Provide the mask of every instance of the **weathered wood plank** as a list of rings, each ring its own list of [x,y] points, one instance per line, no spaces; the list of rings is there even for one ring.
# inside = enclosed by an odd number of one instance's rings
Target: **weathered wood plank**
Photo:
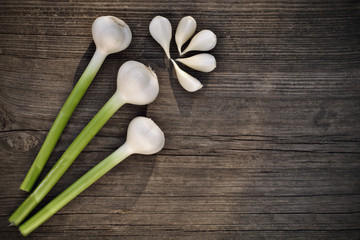
[[[359,4],[355,1],[266,0],[262,1],[201,1],[149,1],[145,4],[139,1],[74,2],[2,1],[0,10],[0,174],[2,178],[0,186],[0,239],[19,239],[20,235],[15,227],[8,227],[7,217],[27,197],[18,188],[38,151],[55,117],[95,50],[90,31],[93,19],[102,15],[115,15],[126,21],[133,31],[133,40],[128,50],[109,56],[74,113],[44,171],[42,178],[85,125],[115,91],[116,72],[124,61],[134,59],[151,66],[157,74],[160,82],[160,93],[156,101],[147,107],[126,105],[117,112],[85,149],[38,209],[123,143],[128,123],[136,115],[148,115],[166,132],[166,146],[157,156],[132,156],[107,174],[27,238],[32,239],[54,239],[65,238],[88,239],[331,239],[360,239],[360,43]],[[150,36],[147,25],[156,14],[170,18],[174,30],[182,16],[191,15],[198,21],[198,29],[211,29],[218,35],[218,45],[211,52],[217,58],[218,68],[212,73],[201,73],[186,69],[204,83],[204,88],[196,93],[187,93],[178,85],[173,68],[156,42]],[[171,48],[171,56],[178,57],[174,39]]]

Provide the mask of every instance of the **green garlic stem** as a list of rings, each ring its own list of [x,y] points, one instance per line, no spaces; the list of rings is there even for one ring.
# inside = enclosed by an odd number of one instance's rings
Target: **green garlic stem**
[[[128,148],[124,145],[118,149],[101,162],[95,166],[69,187],[49,203],[27,221],[20,226],[19,229],[22,235],[26,236],[36,229],[38,227],[58,211],[68,203],[82,192],[96,181],[102,176],[109,171],[132,153]]]
[[[61,109],[50,130],[39,152],[26,176],[19,188],[25,191],[30,192],[35,183],[44,167],[54,148],[67,123],[73,112],[95,76],[106,57],[106,55],[100,51],[96,50],[90,62],[74,88],[66,101]]]
[[[47,175],[37,187],[9,218],[9,221],[16,226],[20,224],[30,213],[46,195],[58,181],[70,166],[79,154],[113,114],[125,103],[120,95],[117,91],[96,115],[88,124],[68,148],[63,154]]]

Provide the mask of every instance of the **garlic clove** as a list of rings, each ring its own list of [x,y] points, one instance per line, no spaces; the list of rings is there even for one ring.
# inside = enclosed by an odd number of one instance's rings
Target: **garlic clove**
[[[181,48],[185,42],[189,40],[190,38],[194,33],[196,29],[197,24],[194,18],[190,16],[185,16],[187,17],[182,18],[179,23],[176,31],[175,38],[175,39],[179,53],[181,54]]]
[[[202,30],[193,37],[187,47],[181,54],[182,55],[190,51],[208,51],[212,49],[216,46],[217,41],[217,37],[216,36],[212,31],[208,30]]]
[[[128,47],[132,39],[132,35],[131,31],[129,27],[125,22],[118,18],[111,16],[101,16],[96,19],[93,23],[92,28],[92,33],[93,39],[98,50],[105,54],[110,54],[122,51]]]
[[[177,77],[180,84],[184,89],[190,92],[194,92],[202,88],[203,86],[199,80],[182,70],[179,67],[174,60],[171,59],[171,60],[174,65]]]
[[[157,75],[148,67],[141,63],[136,61],[126,61],[120,68],[118,72],[117,81],[117,91],[125,102],[132,104],[139,105],[145,105],[150,103],[154,101],[157,96],[159,91],[159,87]]]
[[[216,60],[214,56],[210,54],[206,53],[201,53],[203,54],[198,54],[191,57],[185,58],[179,58],[175,60],[179,62],[180,62],[189,67],[196,70],[203,72],[209,72],[213,71],[216,67]]]
[[[158,127],[158,125],[149,118],[143,117],[136,117],[130,122],[127,133],[127,139],[124,145],[133,153],[144,154],[148,155],[157,153],[162,149],[165,143],[165,139],[163,131]]]
[[[153,38],[161,45],[165,52],[168,58],[170,59],[170,43],[172,35],[172,29],[171,24],[167,18],[160,16],[155,16],[150,23],[149,28],[150,33]]]

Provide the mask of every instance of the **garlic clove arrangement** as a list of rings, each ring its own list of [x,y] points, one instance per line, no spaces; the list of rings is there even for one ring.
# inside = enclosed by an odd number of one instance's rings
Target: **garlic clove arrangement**
[[[181,48],[185,42],[189,40],[190,38],[194,33],[196,29],[197,24],[194,18],[190,16],[185,16],[187,17],[182,18],[179,23],[176,31],[175,38],[175,39],[179,53],[181,54]]]
[[[147,155],[154,154],[160,151],[163,147],[165,143],[165,139],[164,134],[160,128],[149,118],[143,117],[137,117],[131,121],[128,128],[127,135],[127,139],[125,143],[126,148],[128,148],[132,153],[143,154]]]
[[[170,21],[166,18],[161,16],[155,16],[150,23],[149,28],[150,33],[153,38],[161,45],[165,52],[168,58],[170,59],[170,43],[172,35],[172,29]]]
[[[210,54],[206,53],[201,53],[203,54],[198,54],[191,57],[185,58],[179,58],[175,60],[195,70],[197,70],[203,72],[209,72],[213,71],[216,67],[216,60],[214,56]]]
[[[118,72],[117,83],[117,93],[119,93],[124,101],[131,104],[140,105],[145,105],[150,103],[155,100],[158,94],[159,90],[159,86],[157,76],[150,68],[139,62],[135,61],[126,61],[120,68]]]
[[[101,16],[95,20],[92,26],[92,33],[93,39],[98,50],[107,55],[121,51],[128,47],[132,39],[132,35],[131,31],[129,27],[125,22],[118,18],[111,16]]]
[[[179,82],[182,87],[186,90],[190,92],[194,92],[197,91],[203,87],[203,86],[199,80],[182,70],[176,63],[175,61],[171,59],[171,60],[174,65],[176,74]]]
[[[182,55],[188,52],[193,51],[208,51],[212,49],[216,46],[217,41],[217,37],[216,36],[212,31],[208,30],[202,30],[193,37],[187,47],[181,54]]]
[[[182,70],[170,56],[170,43],[172,35],[172,29],[171,24],[167,18],[160,16],[155,16],[150,23],[149,30],[151,35],[163,48],[167,56],[172,62],[174,65],[175,71],[179,82],[184,89],[190,92],[194,92],[202,88],[203,86],[199,80]],[[186,16],[181,19],[176,30],[175,39],[179,53],[182,55],[190,51],[208,51],[214,48],[217,42],[217,37],[211,30],[202,30],[193,37],[188,45],[182,53],[181,50],[182,47],[192,36],[196,30],[197,24],[194,18],[190,16]],[[175,60],[189,67],[202,72],[212,72],[216,67],[216,60],[214,56],[210,54],[205,53],[186,58],[179,58]]]

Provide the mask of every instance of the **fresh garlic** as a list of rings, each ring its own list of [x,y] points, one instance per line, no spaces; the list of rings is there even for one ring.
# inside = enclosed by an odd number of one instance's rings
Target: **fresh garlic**
[[[170,43],[172,35],[172,29],[171,24],[167,18],[160,16],[155,16],[150,23],[149,28],[150,33],[153,38],[161,45],[165,52],[168,58],[170,59]]]
[[[159,91],[159,87],[158,80],[156,75],[150,68],[139,62],[135,61],[126,61],[120,68],[118,72],[117,83],[117,91],[126,102],[131,104],[140,105],[145,105],[150,103],[155,100],[157,96]]]
[[[25,191],[30,192],[51,154],[70,117],[97,73],[107,55],[124,50],[128,47],[132,39],[132,34],[129,27],[124,21],[112,16],[103,16],[98,18],[93,22],[92,29],[92,35],[96,46],[96,50],[90,62],[66,101],[53,124],[41,148],[23,182],[19,188]],[[17,222],[17,219],[12,219],[11,222]]]
[[[154,154],[160,151],[163,147],[165,143],[165,139],[164,134],[160,128],[150,119],[145,117],[137,117],[130,122],[127,133],[127,139],[125,143],[110,155],[91,169],[75,182],[44,207],[28,220],[19,227],[20,232],[24,236],[28,235],[73,199],[94,183],[101,177],[125,159],[132,154],[146,154],[144,155]]]
[[[182,70],[180,68],[176,63],[175,61],[171,59],[171,60],[174,65],[176,74],[179,82],[182,87],[186,90],[190,92],[194,92],[202,88],[203,86],[199,80]]]
[[[107,55],[121,51],[128,47],[132,39],[132,34],[129,27],[125,22],[118,18],[111,16],[104,16],[97,18],[94,22],[92,26],[92,33],[93,39],[98,50]]]
[[[176,31],[175,38],[175,39],[179,53],[181,54],[181,48],[185,42],[189,40],[190,38],[194,33],[196,29],[196,22],[194,18],[190,16],[185,16],[187,17],[182,18],[179,23]]]
[[[181,54],[182,55],[190,51],[208,51],[212,49],[216,46],[217,40],[216,36],[212,31],[208,30],[202,30],[193,37],[187,47]]]
[[[20,224],[41,201],[59,180],[85,147],[116,111],[122,106],[127,103],[139,105],[145,105],[150,103],[155,99],[158,94],[159,90],[158,80],[156,74],[142,63],[134,61],[128,61],[121,66],[118,73],[117,85],[117,89],[114,94],[74,140],[57,162],[37,187],[17,209],[10,217],[9,221],[16,226]],[[141,153],[139,150],[135,153]],[[146,152],[149,152],[148,147]]]
[[[196,70],[203,72],[209,72],[213,71],[216,67],[216,60],[214,56],[210,54],[206,53],[201,53],[203,54],[198,54],[191,57],[185,58],[179,58],[175,60],[179,62],[180,62],[189,67]]]

